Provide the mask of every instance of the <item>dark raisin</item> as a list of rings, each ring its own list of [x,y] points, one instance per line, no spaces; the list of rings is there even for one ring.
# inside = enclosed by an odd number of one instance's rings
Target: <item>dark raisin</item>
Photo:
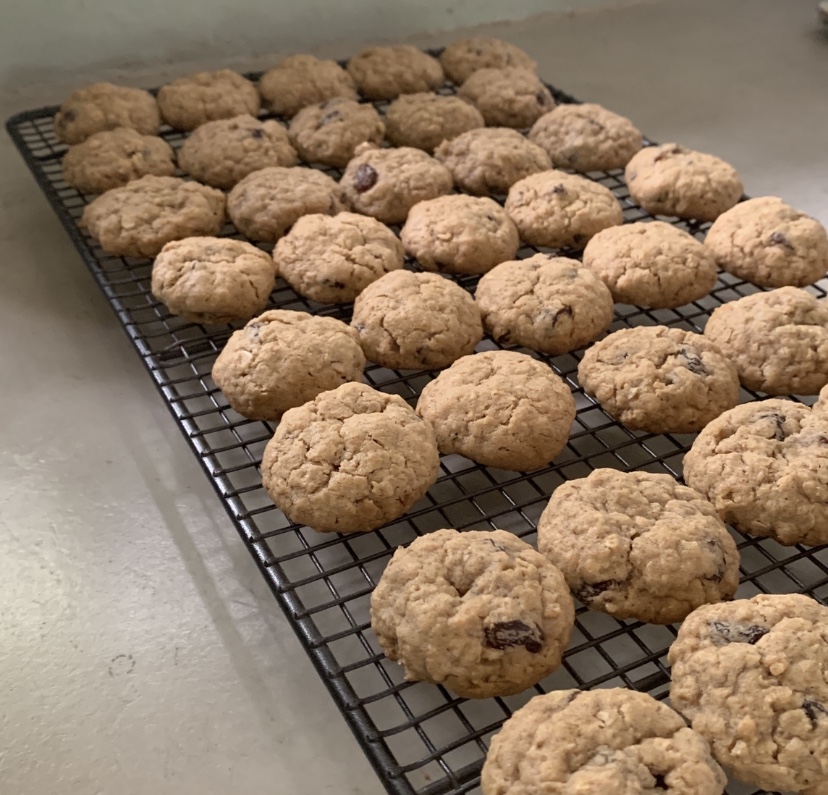
[[[573,592],[576,598],[583,603],[588,605],[597,597],[609,590],[616,589],[621,583],[617,580],[610,580],[593,583],[586,583],[578,589]]]
[[[509,554],[507,550],[501,545],[497,543],[491,539],[488,539],[489,543],[498,550],[507,554]]]
[[[373,167],[367,164],[361,164],[356,170],[354,177],[354,186],[359,193],[363,193],[373,187],[376,183],[378,179],[378,173]]]
[[[700,357],[691,348],[680,348],[679,354],[680,360],[680,364],[695,374],[704,375],[710,374],[705,367]]]
[[[133,157],[137,154],[137,150],[129,150],[124,154],[128,157]]]
[[[497,219],[492,215],[488,214],[484,217],[486,217],[486,219],[494,223],[497,223]]]
[[[499,622],[489,627],[484,627],[485,643],[486,647],[502,650],[512,647],[523,646],[531,653],[539,653],[542,649],[542,644],[545,638],[543,632],[538,628],[533,628],[519,620],[504,622]]]
[[[594,119],[589,119],[589,122],[595,130],[596,132],[600,132],[605,130],[605,126],[601,123]]]
[[[658,774],[652,773],[653,777],[655,781],[655,788],[664,790],[668,789],[665,776],[662,774]]]
[[[812,724],[816,727],[819,716],[828,716],[828,709],[820,703],[815,701],[805,699],[803,703],[802,707]]]
[[[542,106],[546,105],[549,101],[549,97],[545,91],[542,89],[536,93],[536,99],[538,104]]]
[[[507,330],[495,338],[500,343],[504,344],[508,344],[512,341],[510,333]]]
[[[255,128],[249,131],[252,138],[260,139],[264,137],[264,131],[260,128]]]
[[[774,423],[773,436],[775,440],[781,441],[787,438],[788,434],[785,428],[785,416],[775,412],[773,413],[765,414],[760,416],[759,419],[765,419],[770,420]]]
[[[76,113],[72,110],[67,110],[61,114],[58,123],[61,126],[65,125],[68,122],[74,121],[76,118]]]
[[[704,578],[717,582],[720,582],[724,576],[727,568],[724,553],[720,544],[716,539],[708,538],[704,542],[715,556],[717,560],[716,566],[716,570],[712,576]]]
[[[571,306],[564,306],[562,309],[556,310],[546,309],[542,310],[540,320],[547,320],[554,326],[560,317],[566,316],[573,317],[573,312]]]
[[[365,325],[360,323],[356,323],[358,324],[353,324],[353,328],[358,332],[356,333],[361,333],[365,331]]]
[[[317,124],[317,129],[325,126],[331,122],[335,120],[339,119],[343,116],[339,110],[334,109],[320,118]]]
[[[779,245],[791,251],[795,251],[795,248],[791,242],[783,233],[777,232],[773,232],[769,238],[769,245]]]
[[[756,625],[734,624],[714,620],[710,623],[711,631],[727,643],[733,642],[746,643],[754,645],[770,631],[768,628]]]
[[[566,193],[566,187],[562,184],[558,184],[552,188],[551,193],[553,194],[557,194],[561,195]]]
[[[679,154],[685,151],[683,147],[677,145],[663,150],[654,158],[654,162],[659,162],[669,157],[674,155]]]

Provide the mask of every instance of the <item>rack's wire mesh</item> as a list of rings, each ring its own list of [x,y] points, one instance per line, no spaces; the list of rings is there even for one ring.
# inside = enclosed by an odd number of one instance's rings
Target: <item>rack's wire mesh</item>
[[[490,737],[510,714],[537,693],[554,688],[623,686],[665,698],[669,677],[665,656],[676,629],[619,620],[580,607],[573,637],[562,667],[534,688],[516,697],[471,701],[455,698],[441,686],[403,682],[400,668],[383,657],[369,627],[369,595],[395,548],[437,528],[503,528],[534,542],[536,523],[552,490],[564,480],[584,476],[597,467],[644,470],[682,476],[682,457],[694,437],[686,435],[654,435],[628,431],[609,418],[579,387],[576,373],[580,352],[554,357],[541,356],[571,385],[579,410],[568,445],[551,467],[532,473],[515,473],[480,466],[458,456],[443,456],[439,480],[403,519],[374,532],[351,536],[323,535],[291,523],[270,502],[261,487],[258,466],[273,425],[245,419],[231,410],[210,377],[212,362],[234,328],[228,325],[204,327],[171,316],[149,291],[151,261],[109,256],[76,225],[88,199],[62,181],[60,160],[66,148],[53,136],[53,107],[18,114],[6,123],[10,135],[117,315],[317,669],[388,791],[401,795],[479,792],[479,772]],[[738,595],[745,597],[762,592],[803,592],[828,602],[828,548],[783,547],[772,541],[749,538],[733,532],[741,552],[742,583]],[[758,289],[724,273],[711,293],[703,299],[678,309],[652,310],[618,304],[612,329],[662,323],[699,332],[713,308]],[[365,380],[378,389],[399,394],[412,403],[434,373],[397,371],[369,365]],[[271,297],[271,306],[327,314],[349,320],[351,306],[325,307],[301,298],[280,280]],[[631,202],[620,171],[588,175],[613,191],[624,207],[625,222],[651,218]],[[701,238],[708,226],[663,218]],[[161,134],[176,148],[184,137],[166,128]],[[731,783],[729,795],[747,795],[753,788]],[[477,350],[516,346],[500,346],[487,337]],[[571,96],[552,88],[558,102],[574,102]],[[469,277],[457,281],[472,290],[477,278]],[[525,245],[518,256],[529,256],[539,250]],[[823,286],[809,288],[819,298],[827,295]],[[238,235],[229,224],[222,234]],[[755,394],[743,392],[743,400],[756,399]]]

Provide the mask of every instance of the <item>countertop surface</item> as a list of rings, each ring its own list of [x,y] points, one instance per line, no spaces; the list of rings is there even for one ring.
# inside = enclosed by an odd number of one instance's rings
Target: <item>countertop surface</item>
[[[5,687],[0,718],[0,790],[25,795],[163,795],[167,793],[324,793],[376,795],[383,791],[263,582],[111,311],[6,136],[0,137],[0,309],[2,374],[6,380],[0,424],[0,678]],[[722,156],[738,167],[750,195],[773,193],[828,223],[828,43],[811,0],[667,0],[604,11],[539,17],[525,22],[485,26],[481,31],[512,40],[536,56],[544,78],[575,94],[628,115],[655,140],[680,142]],[[145,67],[124,72],[63,75],[64,83],[33,84],[0,95],[2,114],[59,101],[72,87],[103,77],[149,86],[211,61],[206,54],[198,64]],[[437,45],[468,32],[414,38],[417,44]],[[266,66],[274,57],[232,64],[240,68]]]

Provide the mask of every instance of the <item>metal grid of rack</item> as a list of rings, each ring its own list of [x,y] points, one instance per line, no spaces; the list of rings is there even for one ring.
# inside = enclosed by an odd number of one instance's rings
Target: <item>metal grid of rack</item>
[[[530,473],[515,473],[484,467],[457,456],[442,456],[439,480],[404,518],[373,532],[349,536],[325,535],[291,523],[270,502],[260,484],[259,462],[274,426],[235,414],[209,375],[213,361],[235,327],[228,325],[199,326],[172,316],[152,297],[149,286],[152,261],[109,256],[76,225],[88,198],[62,182],[60,161],[65,149],[52,133],[54,107],[21,113],[7,122],[8,131],[78,251],[119,318],[160,393],[327,687],[388,791],[397,795],[441,795],[479,792],[479,773],[489,740],[505,719],[534,695],[554,688],[627,686],[664,699],[670,679],[665,657],[676,629],[617,619],[579,607],[573,636],[562,667],[532,689],[514,697],[472,701],[456,698],[440,686],[404,682],[399,666],[384,659],[369,625],[369,595],[395,548],[437,528],[502,528],[533,542],[537,521],[553,488],[565,480],[584,476],[597,467],[646,470],[681,477],[683,455],[694,438],[688,435],[658,435],[630,432],[612,420],[579,387],[576,374],[580,352],[554,357],[538,355],[571,385],[579,411],[567,447],[549,468]],[[734,533],[741,552],[741,597],[763,592],[802,592],[828,603],[828,548],[787,547]],[[723,273],[712,292],[704,298],[678,309],[652,310],[618,304],[612,329],[661,323],[699,332],[712,309],[758,289]],[[375,388],[401,395],[412,404],[433,373],[396,371],[369,364],[364,379]],[[280,280],[271,297],[270,307],[308,311],[349,320],[351,306],[322,306],[300,297]],[[613,191],[623,205],[625,222],[651,218],[631,202],[620,171],[588,175]],[[701,238],[707,226],[663,218]],[[184,136],[165,128],[161,135],[177,148]],[[499,345],[487,336],[477,350],[517,347]],[[754,789],[731,783],[729,795],[746,795]],[[557,102],[575,102],[571,96],[551,87]],[[477,277],[463,277],[457,282],[473,290]],[[530,256],[540,250],[524,245],[518,257]],[[820,298],[827,295],[823,284],[809,289]],[[239,236],[230,224],[221,234]],[[743,400],[756,399],[756,394],[743,392]],[[337,179],[342,172],[325,169]]]

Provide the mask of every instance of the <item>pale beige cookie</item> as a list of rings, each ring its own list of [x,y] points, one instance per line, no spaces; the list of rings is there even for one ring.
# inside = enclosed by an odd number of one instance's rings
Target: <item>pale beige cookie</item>
[[[473,105],[457,96],[446,96],[429,93],[403,94],[391,103],[386,112],[385,121],[388,141],[397,146],[409,146],[421,149],[431,154],[439,144],[470,130],[484,127],[485,123],[481,114]]]
[[[219,190],[174,177],[151,176],[145,176],[102,194],[84,208],[79,225],[97,239],[103,250],[112,255],[138,257],[155,257],[167,242],[193,236],[218,234],[225,222],[225,195]]]
[[[433,425],[441,454],[460,454],[486,466],[522,471],[532,471],[548,465],[565,447],[575,415],[575,403],[569,388],[547,365],[525,354],[506,351],[489,351],[462,357],[425,386],[417,404],[417,412]]]
[[[286,412],[265,450],[262,465],[262,485],[276,505],[293,522],[310,526],[320,532],[367,532],[402,516],[434,484],[439,468],[439,456],[433,431],[399,395],[383,394],[363,384],[350,383],[320,394],[311,401]]]
[[[378,148],[369,144],[363,144],[356,148],[355,156],[349,163],[340,182],[345,199],[353,210],[374,217],[387,224],[404,223],[409,211],[416,203],[449,193],[452,189],[452,177],[446,167],[419,149],[404,147],[392,149]]]
[[[643,326],[614,332],[587,350],[578,368],[578,378],[585,391],[596,399],[605,411],[629,429],[658,433],[690,433],[698,431],[721,414],[736,405],[739,397],[739,384],[736,369],[717,346],[704,337],[681,329],[662,326]]]
[[[646,147],[632,157],[625,169],[625,177],[632,199],[648,213],[707,221],[712,221],[737,203],[743,192],[742,182],[734,168],[724,161],[712,155],[688,149],[678,144],[670,143]]]
[[[538,524],[538,547],[563,573],[574,596],[591,609],[602,611],[620,619],[636,619],[642,622],[664,624],[681,621],[699,605],[732,599],[739,584],[739,554],[735,543],[715,509],[702,495],[665,474],[596,469],[588,477],[567,481],[556,488]]]
[[[347,71],[354,80],[362,95],[371,100],[393,99],[402,94],[430,91],[439,87],[444,81],[443,69],[438,61],[412,45],[396,45],[375,47],[365,50],[348,61]]]
[[[488,125],[515,128],[528,128],[541,116],[555,106],[551,93],[532,70],[518,67],[499,68],[485,68],[474,72],[458,89],[458,96],[468,99],[477,107]]]
[[[719,216],[708,231],[705,242],[715,256],[721,268],[749,282],[764,287],[798,286],[803,287],[822,278],[828,270],[828,236],[824,227],[815,219],[790,207],[777,197],[767,196],[743,201]]]
[[[227,199],[228,212],[232,221],[243,234],[254,241],[274,242],[284,235],[301,216],[314,213],[334,215],[344,209],[339,186],[332,178],[320,171],[299,167],[290,168],[270,167],[252,173],[240,181],[230,192]]]
[[[439,60],[449,80],[458,85],[463,83],[474,72],[480,69],[516,67],[536,71],[537,65],[528,53],[511,43],[491,37],[473,37],[454,42],[446,47],[440,56]]]
[[[602,185],[582,177],[555,170],[550,170],[524,178],[511,187],[504,207],[516,223],[522,239],[531,245],[553,248],[569,247],[579,249],[584,247],[591,237],[603,229],[621,224],[623,217],[621,206],[611,191]]]
[[[164,140],[156,136],[144,135],[131,128],[118,128],[93,134],[83,142],[69,148],[61,163],[63,179],[69,185],[84,193],[101,193],[120,186],[146,175],[171,176],[176,172],[173,150]]]
[[[305,107],[297,113],[291,121],[289,131],[291,139],[305,162],[344,168],[352,158],[358,145],[366,142],[379,144],[385,135],[385,123],[372,105],[341,98],[334,98],[321,103]]]
[[[718,510],[722,519],[746,534],[772,537],[783,544],[801,543],[815,545],[828,544],[828,416],[824,412],[787,400],[772,399],[741,405],[723,414],[703,429],[684,458],[684,475],[688,484],[706,496]]]
[[[584,692],[577,690],[554,691],[533,698],[510,718],[493,740],[482,771],[483,795],[637,795],[665,792],[675,795],[721,795],[727,782],[725,774],[712,757],[708,745],[700,735],[686,726],[682,718],[667,706],[644,693],[617,688]]]
[[[339,64],[331,60],[323,60],[309,54],[298,54],[285,58],[264,73],[259,81],[259,89],[266,104],[276,114],[287,117],[292,117],[304,107],[321,103],[334,98],[357,99],[356,87],[352,78]]]
[[[198,127],[186,139],[178,154],[179,166],[186,172],[199,181],[214,187],[229,189],[250,173],[271,166],[294,166],[297,162],[297,154],[290,142],[286,129],[276,121],[261,121],[248,114],[235,117],[208,122]]]
[[[624,168],[632,157],[644,146],[642,134],[629,119],[614,113],[598,104],[585,103],[559,105],[539,118],[528,133],[529,138],[547,151],[555,168],[567,168],[582,172],[610,170]]]
[[[370,284],[387,273],[403,267],[404,259],[403,245],[389,228],[373,218],[348,212],[341,212],[334,216],[319,214],[306,215],[299,219],[288,234],[279,240],[274,251],[274,257],[281,275],[297,293],[320,303],[339,303],[352,301]]]
[[[828,412],[828,384],[819,392],[819,397],[813,407],[814,411]]]
[[[592,269],[608,286],[616,302],[654,308],[678,307],[699,299],[711,292],[717,280],[716,262],[712,253],[707,247],[685,231],[661,221],[631,223],[606,229],[596,234],[587,244],[583,256],[583,264]]]
[[[704,330],[705,337],[716,343],[735,364],[741,381],[745,388],[774,395],[815,394],[828,383],[828,306],[805,291],[794,287],[785,287],[749,295],[716,308],[709,319]]]
[[[61,105],[54,118],[54,128],[57,139],[68,144],[79,144],[95,133],[118,128],[131,128],[143,135],[158,135],[161,123],[159,110],[155,98],[145,90],[100,82],[75,90]]]
[[[505,128],[485,128],[467,132],[439,145],[435,151],[435,157],[449,169],[458,188],[468,193],[479,195],[505,195],[513,184],[533,174],[550,169],[550,159],[541,147],[529,141],[517,131]]]
[[[371,597],[371,625],[386,656],[404,666],[406,679],[441,684],[464,698],[483,698],[516,694],[535,684],[559,666],[573,626],[574,612],[572,601],[560,572],[528,544],[505,530],[460,532],[445,528],[416,539],[409,547],[396,550]]]
[[[496,341],[507,344],[515,344],[552,355],[558,355],[583,347],[601,336],[609,327],[613,317],[613,301],[608,289],[595,274],[575,260],[538,254],[526,259],[501,263],[478,282],[475,298],[483,317],[484,326]]]
[[[484,336],[479,309],[468,292],[450,280],[437,274],[397,270],[385,275],[365,288],[355,299],[352,323],[359,335],[360,342],[369,360],[386,367],[415,370],[444,368],[462,356],[469,355]]]
[[[503,208],[491,199],[455,194],[440,197],[418,203],[411,210],[401,233],[402,242],[408,254],[416,259],[424,269],[458,275],[485,273],[499,263],[514,258],[520,245],[517,229]]]
[[[303,404],[325,391],[336,389],[344,383],[361,380],[365,359],[354,331],[346,324],[333,318],[313,316],[305,312],[271,309],[248,322],[243,329],[234,332],[213,365],[212,376],[233,409],[243,416],[253,419],[276,421],[289,409]]]
[[[671,702],[709,743],[715,758],[741,780],[763,790],[795,792],[805,795],[828,795],[828,609],[807,596],[795,594],[762,595],[697,609],[682,625],[667,657],[672,667]]]

